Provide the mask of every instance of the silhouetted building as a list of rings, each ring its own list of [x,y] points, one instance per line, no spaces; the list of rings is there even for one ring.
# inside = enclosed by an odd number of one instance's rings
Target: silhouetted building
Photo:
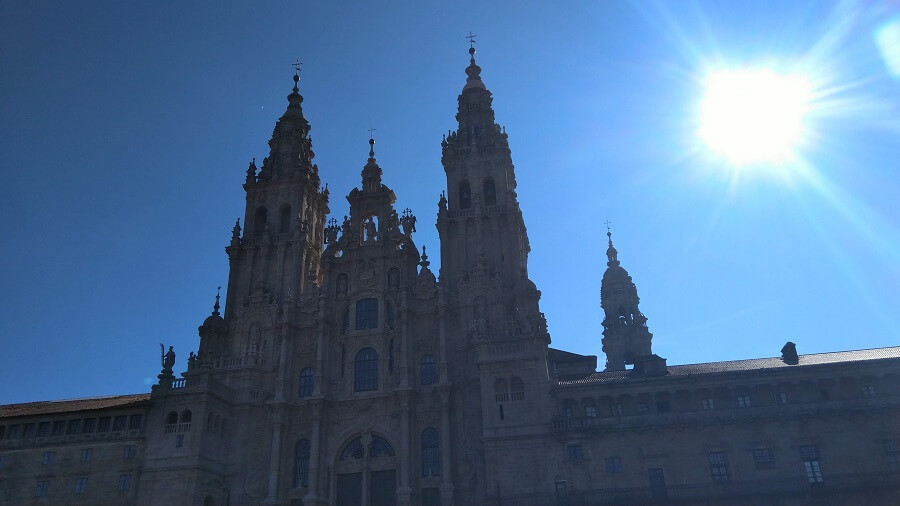
[[[440,143],[447,186],[436,213],[443,262],[437,278],[413,240],[417,217],[394,208],[395,193],[383,182],[372,139],[359,186],[348,193],[349,216],[327,222],[329,191],[322,187],[296,82],[269,142],[270,152],[259,167],[251,163],[246,172],[246,212],[226,248],[230,269],[223,315],[218,301],[199,329],[199,348],[180,379],[174,375],[174,350],[164,356],[159,381],[149,394],[0,406],[0,500],[3,504],[278,505],[753,504],[899,504],[900,451],[900,347],[799,356],[793,342],[783,347],[782,357],[671,366],[655,353],[633,280],[621,265],[610,234],[601,292],[605,370],[597,372],[597,358],[553,349],[535,284],[528,278],[529,241],[517,198],[515,173],[505,131],[495,122],[491,94],[483,84],[473,50],[456,117],[459,126]]]

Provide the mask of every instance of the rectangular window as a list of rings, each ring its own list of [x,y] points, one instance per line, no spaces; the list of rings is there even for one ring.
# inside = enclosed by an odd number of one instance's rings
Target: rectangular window
[[[900,471],[900,440],[889,440],[884,443],[887,458],[888,470],[892,472],[896,472]]]
[[[356,322],[355,326],[356,330],[373,329],[378,328],[378,299],[372,298],[364,298],[366,299],[361,299],[356,302]]]
[[[585,406],[585,413],[586,417],[591,418],[596,418],[598,413],[597,414],[597,410],[595,406]]]
[[[610,474],[621,473],[623,469],[620,457],[614,456],[616,457],[609,457],[605,459],[605,464],[606,472]]]
[[[788,403],[789,399],[788,394],[785,392],[778,392],[775,396],[776,403],[781,404],[783,405]]]
[[[800,452],[808,482],[814,484],[823,482],[823,477],[820,466],[819,459],[819,451],[817,445],[805,445],[800,447]]]
[[[864,397],[868,398],[872,398],[876,396],[876,387],[873,385],[866,385],[862,387],[862,393]]]
[[[51,436],[59,436],[64,434],[65,428],[65,421],[61,420],[53,421]]]
[[[22,430],[22,426],[18,424],[14,424],[9,427],[8,439],[12,440],[21,438]]]
[[[615,403],[610,405],[610,412],[611,416],[622,416],[623,412],[623,408],[621,404]]]
[[[178,447],[183,447],[184,443],[184,434],[180,434],[176,436],[176,442],[175,446]]]
[[[115,417],[113,420],[113,426],[112,431],[120,431],[126,429],[127,419],[127,415],[120,415]]]
[[[649,411],[648,404],[643,402],[641,402],[637,404],[637,412],[640,414],[645,414]]]
[[[134,458],[136,449],[134,445],[127,445],[124,447],[123,458],[125,460],[130,460]]]
[[[33,438],[36,434],[36,424],[34,423],[27,423],[24,427],[24,438]]]
[[[80,433],[81,421],[79,418],[74,420],[69,420],[68,424],[67,433],[70,435],[76,434]]]
[[[50,435],[50,429],[51,425],[50,422],[40,422],[38,425],[37,437],[46,437]]]
[[[87,480],[86,476],[81,478],[77,478],[75,482],[74,493],[77,494],[82,494],[86,492]]]
[[[49,487],[49,481],[37,481],[36,496],[39,497],[43,497],[47,496],[48,491]]]
[[[86,448],[81,450],[81,462],[90,462],[92,457],[92,449],[90,448]]]
[[[705,399],[701,399],[701,406],[703,410],[709,410],[714,409],[715,403],[714,405],[714,400],[711,398],[703,398]]]
[[[775,464],[774,458],[774,454],[771,448],[757,448],[752,451],[753,460],[755,469],[769,469],[774,468]]]
[[[563,412],[565,419],[569,419],[573,418],[573,411],[571,406],[567,406],[563,407]]]
[[[580,461],[584,460],[583,450],[581,445],[572,444],[574,445],[567,445],[567,456],[569,461]]]
[[[42,456],[42,464],[44,465],[48,465],[53,463],[55,458],[55,452],[44,452]]]
[[[96,428],[96,418],[88,418],[83,421],[82,433],[93,433]]]
[[[740,408],[746,408],[751,407],[751,396],[749,395],[741,395],[737,396],[737,406]]]
[[[126,491],[130,489],[132,478],[132,474],[123,474],[119,476],[118,483],[118,491]]]
[[[134,414],[130,415],[128,425],[129,429],[133,430],[142,428],[142,414]]]
[[[109,416],[99,418],[97,432],[108,432],[110,429],[110,424],[111,420]]]
[[[670,412],[671,410],[671,406],[669,402],[667,401],[657,401],[657,412],[662,413]]]
[[[725,452],[708,452],[708,458],[712,479],[715,481],[729,481],[729,476]]]

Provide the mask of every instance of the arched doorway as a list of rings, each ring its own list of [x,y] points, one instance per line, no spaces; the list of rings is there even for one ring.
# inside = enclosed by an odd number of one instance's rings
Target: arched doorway
[[[377,434],[364,434],[353,438],[342,448],[335,465],[336,478],[335,490],[337,506],[396,506],[396,459],[394,450],[387,440]]]

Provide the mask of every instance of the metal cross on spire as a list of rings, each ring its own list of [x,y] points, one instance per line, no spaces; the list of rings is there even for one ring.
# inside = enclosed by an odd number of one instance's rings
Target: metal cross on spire
[[[295,70],[295,72],[298,76],[301,69],[302,63],[298,58],[292,65]]]
[[[474,48],[475,40],[475,39],[477,36],[470,31],[468,36],[465,37],[470,41],[470,48]]]
[[[370,134],[370,139],[374,139],[374,132],[377,130],[374,128],[369,128],[368,130]]]
[[[609,220],[607,219],[606,218],[605,223],[607,230],[608,233],[611,233],[611,230],[610,225],[613,223]]]

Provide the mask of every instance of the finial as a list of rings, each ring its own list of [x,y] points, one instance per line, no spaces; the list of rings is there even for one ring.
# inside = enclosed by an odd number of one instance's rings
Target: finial
[[[292,64],[295,70],[295,74],[293,78],[294,84],[293,92],[299,92],[298,86],[299,78],[299,73],[301,69],[302,62],[298,59]]]
[[[426,249],[425,245],[422,246],[422,250],[421,261],[418,263],[424,268],[422,269],[427,269],[430,264],[428,260],[428,256],[426,253]]]
[[[219,316],[220,302],[219,304],[221,286],[217,286],[217,294],[215,298],[215,303],[213,307],[213,311],[212,314],[216,316]]]
[[[620,265],[617,258],[617,251],[613,245],[611,238],[611,230],[610,226],[612,222],[607,219],[605,223],[607,227],[608,245],[607,253],[608,261],[607,265],[611,267]]]
[[[475,47],[474,49],[475,39],[477,36],[470,31],[468,36],[466,38],[469,40],[470,44],[469,54],[471,55],[471,62],[474,63],[474,56],[476,52]]]
[[[368,130],[370,134],[369,145],[370,145],[369,158],[374,158],[374,143],[375,145],[374,134],[375,128],[371,128]]]
[[[613,223],[609,220],[607,219],[606,218],[605,223],[607,230],[607,234],[610,247],[612,245],[611,236],[611,230],[610,225]]]

